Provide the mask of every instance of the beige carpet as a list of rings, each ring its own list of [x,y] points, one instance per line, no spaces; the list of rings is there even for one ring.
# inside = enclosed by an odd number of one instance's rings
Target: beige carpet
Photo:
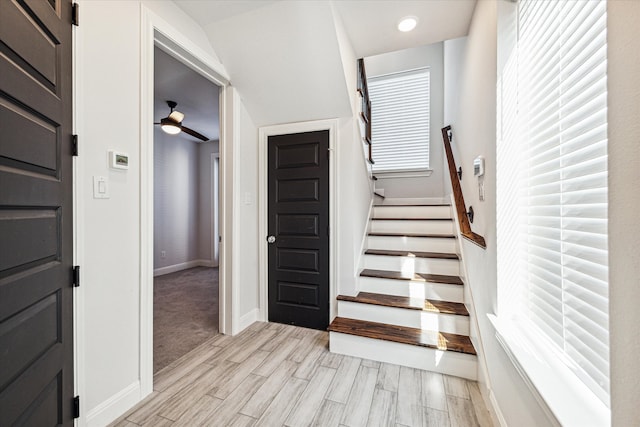
[[[190,269],[154,278],[154,373],[160,370],[218,333],[218,268],[197,267]]]

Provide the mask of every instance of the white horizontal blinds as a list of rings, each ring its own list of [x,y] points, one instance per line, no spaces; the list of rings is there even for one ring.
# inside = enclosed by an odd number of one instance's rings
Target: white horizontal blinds
[[[567,359],[567,364],[586,385],[608,405],[609,397],[607,199],[606,3],[598,0],[558,1],[521,0],[519,11],[519,110],[524,146],[527,153],[526,202],[526,225],[527,258],[525,315],[538,331],[554,343]]]
[[[419,69],[405,72],[370,78],[368,84],[372,108],[372,156],[374,161],[373,170],[378,171],[394,171],[425,170],[429,167],[430,96],[429,69]]]

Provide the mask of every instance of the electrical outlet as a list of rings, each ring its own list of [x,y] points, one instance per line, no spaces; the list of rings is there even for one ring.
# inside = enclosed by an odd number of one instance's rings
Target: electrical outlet
[[[161,258],[166,258],[166,251],[162,250],[160,254]]]

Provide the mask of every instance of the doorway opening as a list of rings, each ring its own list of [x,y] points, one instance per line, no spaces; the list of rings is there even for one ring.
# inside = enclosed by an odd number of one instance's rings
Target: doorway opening
[[[153,373],[158,372],[219,332],[219,261],[218,200],[219,116],[219,87],[156,46],[154,52],[153,208]],[[168,122],[175,133],[162,130]]]

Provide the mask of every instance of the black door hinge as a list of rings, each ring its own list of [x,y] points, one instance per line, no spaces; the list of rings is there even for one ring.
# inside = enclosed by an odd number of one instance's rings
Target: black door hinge
[[[72,155],[74,156],[78,156],[78,135],[74,135],[76,134],[72,135]]]
[[[75,287],[79,287],[80,285],[80,267],[78,266],[74,266],[73,269],[73,286]]]
[[[76,419],[80,417],[80,400],[79,396],[75,396],[73,399],[73,418]]]
[[[74,2],[72,5],[72,24],[76,26],[80,25],[79,24],[79,6],[78,4]]]

